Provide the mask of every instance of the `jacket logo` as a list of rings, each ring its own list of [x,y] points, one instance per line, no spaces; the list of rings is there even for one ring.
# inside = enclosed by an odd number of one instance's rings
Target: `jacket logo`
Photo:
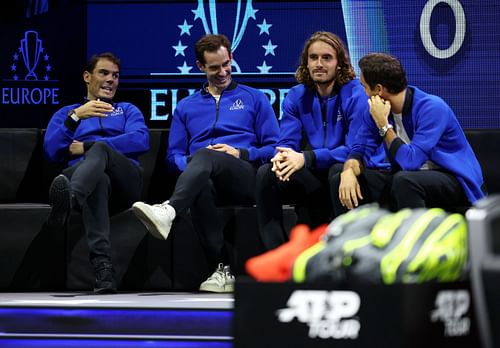
[[[242,100],[241,99],[237,99],[232,105],[230,108],[230,110],[243,110],[244,108],[244,104]]]
[[[124,114],[124,112],[121,106],[120,106],[116,108],[114,108],[112,112],[107,115],[109,116],[118,116]]]
[[[343,116],[341,112],[339,108],[337,115],[337,122],[341,121],[343,117]]]
[[[277,310],[276,314],[279,322],[286,323],[290,322],[296,318],[299,322],[307,324],[309,327],[308,337],[312,338],[329,339],[327,338],[340,339],[354,339],[358,338],[360,327],[360,323],[359,318],[355,317],[360,308],[360,297],[356,292],[350,291],[333,291],[311,290],[297,290],[292,293],[287,302],[287,308]]]

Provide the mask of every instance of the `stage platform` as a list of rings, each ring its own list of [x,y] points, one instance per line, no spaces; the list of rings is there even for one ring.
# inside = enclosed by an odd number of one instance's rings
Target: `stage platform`
[[[85,347],[89,348],[120,347],[222,347],[226,348],[233,347],[232,326],[234,300],[232,294],[217,294],[166,292],[124,293],[109,295],[97,295],[81,292],[46,292],[24,293],[0,293],[0,347]]]

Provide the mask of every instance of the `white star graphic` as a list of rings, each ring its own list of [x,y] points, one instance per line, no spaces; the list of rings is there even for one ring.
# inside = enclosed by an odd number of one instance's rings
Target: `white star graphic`
[[[266,32],[267,35],[271,35],[270,34],[269,30],[272,25],[273,24],[267,24],[266,19],[264,18],[262,23],[257,25],[260,29],[259,36]]]
[[[257,67],[260,71],[261,74],[268,74],[270,69],[273,67],[271,66],[267,66],[266,62],[264,61],[266,60],[264,60],[261,66],[257,66]]]
[[[198,7],[196,10],[191,10],[194,14],[195,15],[194,20],[198,19],[199,18],[203,18],[203,3],[201,2],[199,2]]]
[[[259,11],[258,9],[254,9],[251,4],[252,3],[247,3],[247,8],[248,6],[249,11],[251,11],[251,15],[250,13],[249,18],[254,18],[252,19],[256,20],[255,14]]]
[[[194,26],[192,25],[188,25],[186,20],[183,21],[185,22],[181,25],[178,25],[178,26],[181,30],[181,31],[179,36],[183,36],[181,35],[186,34],[190,36],[190,29]]]
[[[273,45],[270,39],[269,40],[267,44],[262,46],[266,51],[265,52],[265,56],[269,55],[267,54],[272,54],[274,57],[275,55],[274,49],[278,47],[277,45]]]
[[[177,46],[172,46],[172,48],[176,50],[175,55],[176,56],[180,54],[180,55],[185,56],[184,51],[188,46],[182,45],[180,39],[177,45]]]
[[[182,66],[180,66],[176,67],[180,70],[181,74],[189,74],[189,72],[192,68],[192,66],[187,66],[186,62],[185,60]]]

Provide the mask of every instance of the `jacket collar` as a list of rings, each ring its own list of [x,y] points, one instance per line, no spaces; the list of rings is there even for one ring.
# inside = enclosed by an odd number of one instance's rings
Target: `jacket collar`
[[[229,86],[226,89],[225,88],[223,92],[232,90],[236,88],[238,84],[233,80],[231,80],[231,82]],[[208,82],[205,82],[202,87],[201,92],[202,95],[207,95],[209,94],[208,89]]]

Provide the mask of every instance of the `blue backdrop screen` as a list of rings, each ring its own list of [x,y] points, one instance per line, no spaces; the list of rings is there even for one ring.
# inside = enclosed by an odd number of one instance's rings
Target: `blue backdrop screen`
[[[168,127],[169,118],[178,101],[198,88],[205,79],[196,66],[193,45],[205,33],[224,33],[233,43],[235,79],[263,90],[269,97],[279,117],[281,103],[289,88],[295,84],[294,73],[304,41],[316,30],[327,30],[338,34],[348,46],[353,64],[357,67],[358,60],[366,53],[377,51],[390,53],[400,58],[407,72],[409,83],[442,97],[455,111],[463,128],[500,128],[500,103],[497,92],[500,79],[499,32],[500,3],[482,0],[399,0],[294,1],[290,2],[241,0],[229,1],[93,1],[87,4],[87,54],[105,51],[113,51],[122,58],[121,90],[119,97],[137,103],[145,113],[150,127]]]

